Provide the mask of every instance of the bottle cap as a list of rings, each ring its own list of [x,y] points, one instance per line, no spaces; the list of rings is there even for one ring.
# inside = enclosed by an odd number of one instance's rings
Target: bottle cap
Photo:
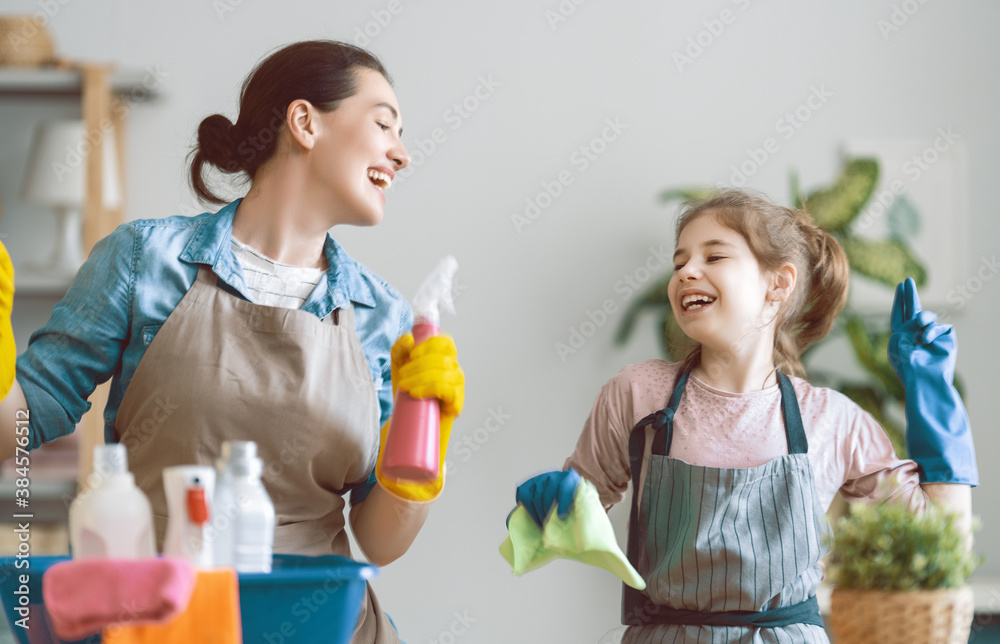
[[[127,454],[125,446],[118,443],[94,446],[93,459],[93,471],[104,477],[108,477],[120,474],[125,474],[129,473],[127,461]]]
[[[223,443],[220,461],[220,469],[229,471],[235,474],[244,475],[261,476],[263,465],[261,459],[257,457],[257,447],[254,441],[240,441],[228,440]]]

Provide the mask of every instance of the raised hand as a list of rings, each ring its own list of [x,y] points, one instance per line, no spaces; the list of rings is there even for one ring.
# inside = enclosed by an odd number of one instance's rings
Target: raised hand
[[[952,326],[938,323],[935,313],[921,310],[914,280],[908,278],[897,286],[891,314],[891,333],[888,351],[889,360],[906,390],[905,409],[907,424],[906,442],[909,456],[921,466],[921,482],[978,485],[978,472],[969,420],[962,400],[953,385],[957,347],[956,337]]]

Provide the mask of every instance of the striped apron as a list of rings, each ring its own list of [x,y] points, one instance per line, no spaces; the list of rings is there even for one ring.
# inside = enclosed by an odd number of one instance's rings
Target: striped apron
[[[679,375],[667,407],[644,418],[632,430],[629,447],[633,492],[628,538],[628,558],[648,583],[644,593],[624,585],[622,623],[629,626],[623,640],[624,644],[687,642],[760,643],[803,642],[828,644],[815,596],[822,574],[820,560],[826,553],[827,521],[815,490],[798,403],[790,380],[778,371],[782,410],[789,454],[753,468],[716,468],[693,465],[668,456],[675,415],[691,371],[686,370]],[[654,433],[643,487],[640,476],[647,443],[647,427]]]

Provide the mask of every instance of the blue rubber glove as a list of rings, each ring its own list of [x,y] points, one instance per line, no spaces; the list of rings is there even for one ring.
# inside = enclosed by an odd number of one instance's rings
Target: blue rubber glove
[[[516,502],[522,504],[537,525],[541,527],[553,504],[558,503],[558,515],[561,519],[565,519],[573,502],[576,490],[580,482],[580,475],[571,468],[566,471],[552,471],[535,476],[519,486],[516,492]]]
[[[891,314],[891,333],[887,357],[905,389],[906,442],[909,455],[920,467],[921,482],[977,485],[979,480],[969,419],[959,394],[953,385],[957,348],[956,338],[952,326],[937,323],[935,313],[921,310],[914,280],[908,278],[897,286]]]

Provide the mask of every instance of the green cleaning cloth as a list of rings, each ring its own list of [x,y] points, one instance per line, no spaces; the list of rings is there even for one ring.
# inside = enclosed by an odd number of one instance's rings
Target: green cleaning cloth
[[[523,506],[518,505],[508,521],[509,535],[499,548],[500,553],[512,568],[514,574],[519,576],[538,568],[557,558],[563,558],[599,567],[610,572],[632,587],[642,591],[646,586],[644,580],[633,567],[618,546],[614,531],[593,484],[584,479],[580,483],[566,519],[559,519],[555,504],[540,529]]]

